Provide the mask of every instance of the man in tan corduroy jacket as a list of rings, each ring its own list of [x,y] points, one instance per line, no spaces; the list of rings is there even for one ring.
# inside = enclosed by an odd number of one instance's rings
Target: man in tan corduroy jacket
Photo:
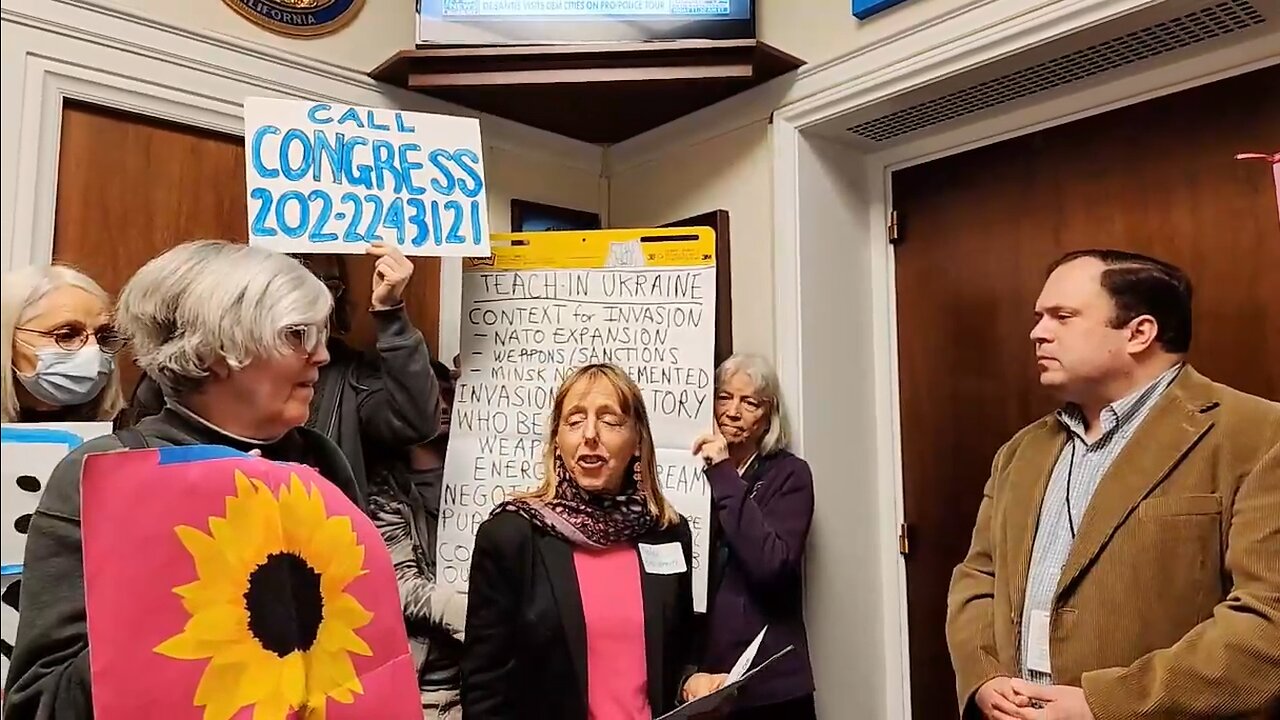
[[[1116,251],[1084,251],[1066,256],[1054,265],[1037,302],[1034,340],[1041,383],[1060,393],[1063,409],[1023,429],[996,454],[966,559],[954,572],[948,602],[947,639],[956,676],[959,705],[965,718],[1072,720],[1280,718],[1280,404],[1213,383],[1184,362],[1191,338],[1191,286],[1183,271],[1149,257]]]

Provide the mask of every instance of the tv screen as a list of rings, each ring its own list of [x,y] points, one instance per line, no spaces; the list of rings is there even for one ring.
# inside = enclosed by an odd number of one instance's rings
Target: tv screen
[[[418,45],[476,45],[565,43],[694,39],[750,39],[755,37],[754,0],[418,0]]]

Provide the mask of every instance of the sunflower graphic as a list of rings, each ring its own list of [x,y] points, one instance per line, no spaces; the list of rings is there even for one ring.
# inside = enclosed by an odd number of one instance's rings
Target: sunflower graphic
[[[228,720],[244,707],[253,707],[253,720],[283,720],[291,710],[308,720],[323,720],[328,698],[347,705],[364,692],[350,655],[372,655],[371,647],[355,632],[369,623],[373,616],[345,588],[363,572],[364,552],[347,516],[328,516],[320,493],[313,485],[309,493],[295,474],[277,498],[264,483],[235,471],[236,496],[226,498],[226,516],[209,518],[209,534],[186,525],[174,530],[194,561],[197,580],[174,589],[190,617],[183,630],[153,649],[158,654],[181,660],[209,659],[194,695],[193,705],[204,707],[204,720]]]

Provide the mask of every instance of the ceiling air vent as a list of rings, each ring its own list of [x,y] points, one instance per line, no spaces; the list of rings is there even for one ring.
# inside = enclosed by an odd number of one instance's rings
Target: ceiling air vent
[[[847,128],[847,132],[865,140],[879,143],[1032,95],[1080,81],[1102,73],[1210,40],[1247,30],[1266,22],[1266,17],[1248,0],[1226,0],[1133,31],[998,77],[965,87],[945,95],[866,120]]]

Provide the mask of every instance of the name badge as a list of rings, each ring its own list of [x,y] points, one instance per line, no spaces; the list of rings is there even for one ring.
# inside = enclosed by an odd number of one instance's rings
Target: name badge
[[[1036,611],[1031,615],[1028,642],[1028,648],[1027,667],[1031,670],[1048,674],[1052,674],[1049,648],[1050,626],[1050,614],[1046,611]]]
[[[649,574],[664,575],[678,574],[686,571],[687,567],[682,547],[678,542],[673,542],[659,545],[639,544],[639,549],[644,570]]]

